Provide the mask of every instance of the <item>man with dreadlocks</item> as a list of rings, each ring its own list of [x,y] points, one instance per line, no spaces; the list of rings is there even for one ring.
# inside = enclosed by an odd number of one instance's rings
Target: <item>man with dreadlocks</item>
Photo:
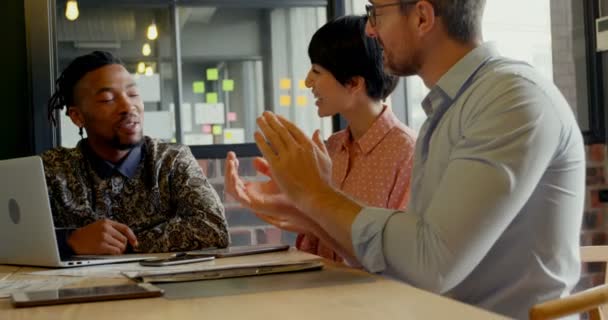
[[[74,124],[80,128],[81,140],[75,148],[55,148],[42,154],[53,214],[62,253],[91,254],[120,254],[128,251],[149,252],[181,251],[210,247],[225,247],[228,243],[227,228],[222,204],[217,194],[207,180],[187,146],[163,143],[143,135],[143,103],[133,78],[118,59],[107,52],[96,51],[75,59],[63,72],[56,82],[56,91],[49,101],[49,117],[55,123],[54,112],[64,108]],[[83,138],[83,129],[87,137]]]

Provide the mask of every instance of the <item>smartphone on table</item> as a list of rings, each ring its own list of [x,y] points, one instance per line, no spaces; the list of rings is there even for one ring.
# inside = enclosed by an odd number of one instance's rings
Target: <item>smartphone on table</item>
[[[148,283],[140,283],[138,284],[132,284],[76,288],[64,288],[52,290],[18,292],[11,295],[12,304],[16,307],[29,307],[49,305],[87,302],[111,300],[158,297],[163,295],[163,290]]]
[[[178,253],[167,258],[159,258],[143,260],[138,263],[144,266],[156,266],[154,267],[163,266],[167,266],[183,264],[200,262],[213,260],[216,257],[212,256],[197,256],[189,255],[184,252],[182,253]]]

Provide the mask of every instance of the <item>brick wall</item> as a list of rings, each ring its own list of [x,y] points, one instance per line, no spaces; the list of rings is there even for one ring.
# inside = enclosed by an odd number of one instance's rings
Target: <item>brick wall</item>
[[[585,209],[581,234],[581,245],[602,245],[607,244],[608,236],[608,203],[605,202],[603,193],[608,190],[608,186],[606,182],[607,149],[606,145],[600,144],[586,146],[587,162],[587,172],[586,183],[587,187]],[[583,289],[602,284],[604,280],[605,263],[589,263],[583,264],[581,278],[577,290]]]
[[[580,16],[581,5],[570,0],[551,0],[551,16],[554,81],[566,98],[576,114],[579,108],[586,108],[586,86],[581,84],[586,83],[584,47],[584,38],[580,37],[581,29],[585,29],[581,18],[573,19],[573,15]],[[608,163],[606,157],[606,145],[598,144],[586,146],[587,161],[586,196],[585,209],[580,241],[582,245],[602,245],[608,243],[608,204],[600,202],[600,195],[605,188],[608,192],[608,186],[606,182],[606,167]],[[583,264],[581,279],[575,291],[594,286],[603,283],[605,264],[601,263]],[[581,112],[581,116],[587,115]]]

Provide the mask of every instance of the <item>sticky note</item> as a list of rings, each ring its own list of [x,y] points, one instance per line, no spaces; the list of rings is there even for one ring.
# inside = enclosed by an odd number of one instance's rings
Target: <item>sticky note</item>
[[[211,133],[212,129],[211,125],[203,125],[202,128],[202,132],[205,133]]]
[[[225,139],[232,139],[233,135],[233,133],[229,131],[226,131],[224,134]]]
[[[296,104],[299,106],[306,106],[308,102],[308,100],[306,96],[297,96],[296,100]]]
[[[206,94],[206,103],[217,103],[218,101],[218,97],[217,93],[213,92],[211,92]]]
[[[291,87],[291,80],[287,78],[284,78],[280,80],[280,89],[290,89]]]
[[[206,70],[207,80],[218,80],[219,78],[219,73],[217,68],[210,68]]]
[[[222,126],[220,125],[213,125],[212,130],[213,135],[221,135],[223,130],[222,131]]]
[[[234,90],[234,80],[228,79],[222,81],[222,89],[225,91],[229,92]]]
[[[299,88],[302,89],[306,89],[306,87],[305,80],[299,80]]]
[[[205,83],[202,81],[197,81],[193,82],[193,92],[196,93],[204,93],[205,91]]]
[[[237,121],[237,113],[235,112],[228,112],[227,117],[229,119],[227,120],[232,122]]]
[[[287,107],[289,107],[291,104],[291,96],[289,95],[281,95],[279,101],[280,106]]]

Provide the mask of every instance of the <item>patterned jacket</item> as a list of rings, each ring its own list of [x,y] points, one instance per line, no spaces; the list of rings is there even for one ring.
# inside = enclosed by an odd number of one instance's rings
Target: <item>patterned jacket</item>
[[[41,155],[45,168],[45,174],[56,228],[79,228],[96,221],[105,218],[128,225],[134,232],[140,245],[133,250],[140,252],[158,252],[181,251],[212,247],[226,247],[228,243],[228,236],[223,204],[204,174],[187,146],[163,143],[144,136],[141,152],[141,158],[131,178],[116,171],[105,177],[100,177],[99,171],[94,168],[90,153],[83,139],[76,148],[71,149],[59,147],[45,152]]]

